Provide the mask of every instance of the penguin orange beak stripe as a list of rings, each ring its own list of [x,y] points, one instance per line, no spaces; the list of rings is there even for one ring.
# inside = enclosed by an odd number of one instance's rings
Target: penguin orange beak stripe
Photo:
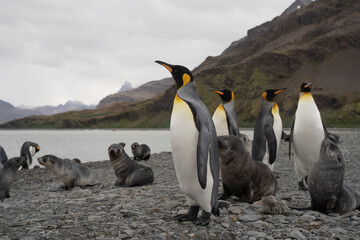
[[[154,61],[157,63],[163,66],[171,73],[172,72],[172,68],[169,66],[170,65],[164,62],[160,61],[156,60],[158,61]]]
[[[224,95],[224,93],[220,91],[216,90],[213,90],[211,89],[209,90],[220,95]]]
[[[305,85],[304,88],[306,88],[310,87],[310,85]]]
[[[287,89],[288,88],[284,88],[280,89],[273,93],[276,95],[281,92]]]

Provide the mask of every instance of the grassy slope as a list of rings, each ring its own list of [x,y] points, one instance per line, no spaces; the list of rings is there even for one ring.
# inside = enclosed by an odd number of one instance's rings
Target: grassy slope
[[[219,56],[209,58],[193,71],[195,76],[198,92],[212,114],[220,102],[220,98],[207,90],[211,88],[231,88],[235,93],[235,109],[240,127],[253,127],[260,104],[260,97],[263,90],[271,88],[288,87],[287,91],[278,96],[276,100],[280,108],[280,113],[283,119],[284,126],[290,127],[296,109],[300,84],[304,81],[309,81],[313,83],[313,94],[320,110],[325,124],[329,127],[360,127],[360,80],[360,28],[360,5],[350,0],[318,0],[305,8],[290,15],[276,18],[272,21],[250,30],[247,37],[234,43]],[[67,113],[43,117],[30,117],[1,125],[0,127],[51,128],[76,128],[163,127],[169,127],[169,122],[175,90],[171,88],[159,96],[152,99],[136,103],[114,104],[106,108]]]

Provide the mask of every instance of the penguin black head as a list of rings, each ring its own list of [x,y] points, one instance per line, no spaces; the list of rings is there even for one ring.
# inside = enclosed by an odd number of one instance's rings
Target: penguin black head
[[[190,70],[183,66],[177,65],[173,65],[160,61],[154,61],[157,63],[163,66],[170,71],[171,74],[177,85],[177,89],[179,89],[184,86],[190,82],[194,81],[194,79],[192,73],[191,74]]]
[[[273,102],[276,95],[281,92],[287,89],[288,88],[282,88],[278,89],[273,89],[265,90],[262,95],[262,97],[265,101],[272,102]]]
[[[307,82],[304,82],[302,83],[300,88],[301,92],[311,92],[311,85],[312,87],[311,83]]]
[[[231,90],[227,89],[208,89],[211,91],[218,94],[221,98],[224,103],[227,103],[233,100],[234,98],[234,94]]]

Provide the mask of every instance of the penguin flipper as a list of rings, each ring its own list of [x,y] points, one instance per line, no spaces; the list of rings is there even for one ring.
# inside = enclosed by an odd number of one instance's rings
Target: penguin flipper
[[[265,127],[265,136],[267,140],[268,144],[269,156],[269,163],[272,164],[274,163],[276,158],[277,144],[276,137],[272,128],[272,127],[267,124]]]
[[[231,115],[226,112],[228,111],[225,111],[226,117],[227,122],[228,126],[229,135],[237,136],[239,137],[240,135],[238,127],[236,124],[236,119],[233,119]]]
[[[322,123],[323,127],[325,136],[325,139],[329,139],[329,135],[327,130],[323,122]]]
[[[209,130],[204,126],[200,128],[198,141],[197,146],[197,165],[198,179],[201,186],[204,190],[206,188],[207,176],[207,164],[209,152],[210,140],[211,138]]]
[[[293,141],[293,135],[295,120],[295,116],[294,118],[291,129],[290,133],[289,142],[289,160],[291,157],[291,145]]]

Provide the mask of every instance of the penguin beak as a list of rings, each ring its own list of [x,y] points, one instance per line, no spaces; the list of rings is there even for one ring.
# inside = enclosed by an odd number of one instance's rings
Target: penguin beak
[[[41,149],[40,148],[38,145],[36,148],[36,152],[37,152]]]
[[[156,61],[155,62],[163,66],[171,73],[172,71],[173,66],[164,62],[158,60]]]
[[[288,88],[283,88],[279,89],[273,93],[276,95],[281,92],[286,90]]]
[[[210,89],[208,90],[218,94],[219,95],[223,95],[224,93],[219,90],[215,89]]]
[[[311,84],[308,84],[303,87],[305,88],[311,88]]]

